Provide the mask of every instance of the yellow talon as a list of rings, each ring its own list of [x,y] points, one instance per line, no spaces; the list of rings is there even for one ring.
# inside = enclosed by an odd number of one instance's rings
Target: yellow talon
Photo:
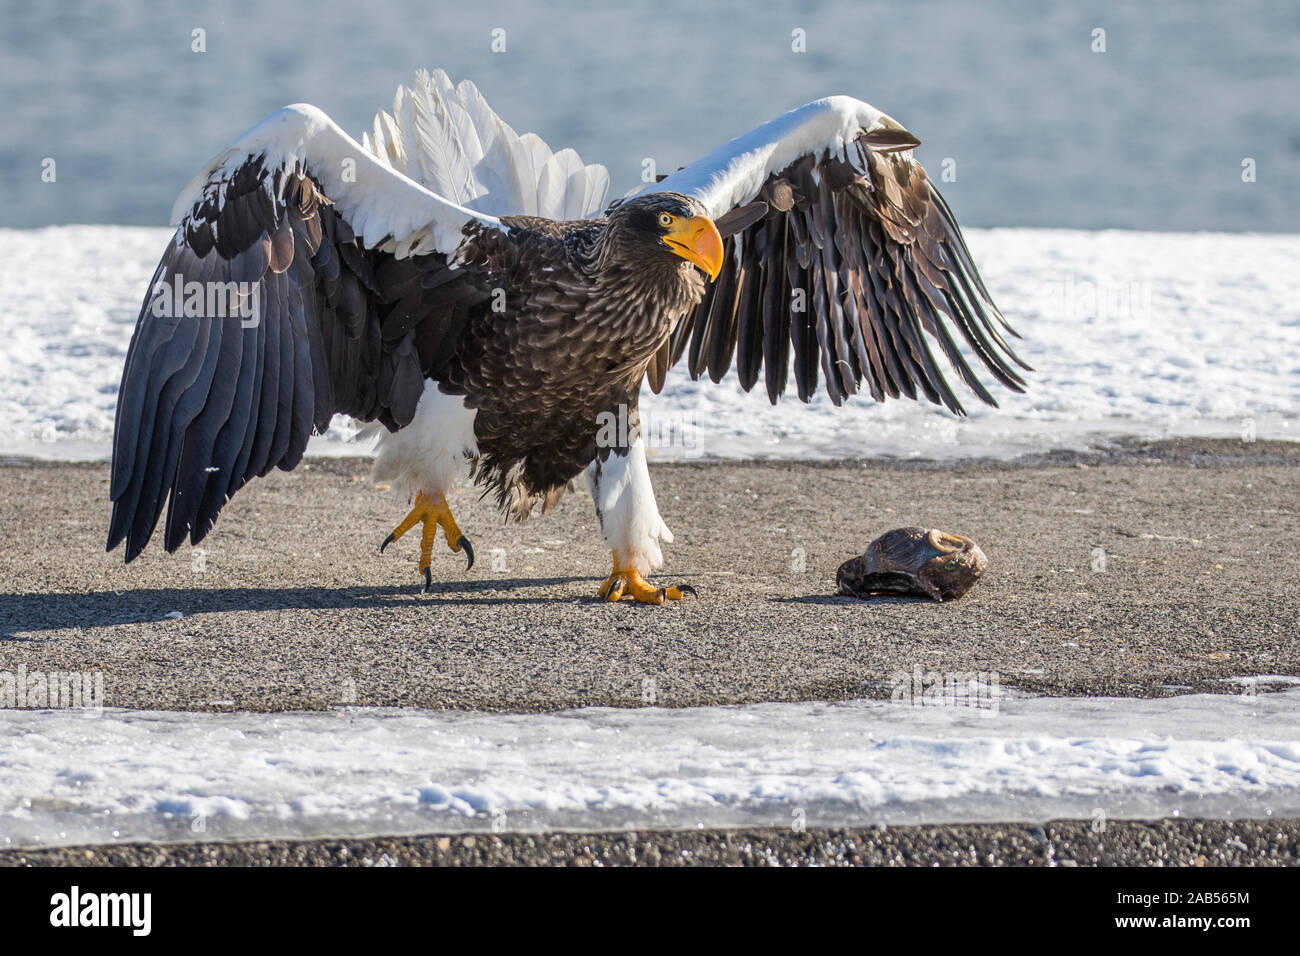
[[[616,550],[613,554],[613,570],[610,576],[605,579],[598,590],[598,597],[613,602],[618,602],[625,594],[630,595],[638,603],[661,605],[667,600],[681,600],[685,591],[694,594],[694,589],[689,586],[658,588],[649,584],[636,568],[621,562]]]
[[[381,552],[390,544],[400,539],[418,523],[423,523],[418,571],[424,575],[426,591],[431,585],[431,574],[430,570],[432,551],[440,527],[443,531],[449,548],[454,552],[465,551],[467,558],[467,570],[473,569],[474,553],[469,539],[461,532],[452,515],[444,494],[440,493],[434,498],[420,491],[416,497],[413,507],[404,519],[386,538],[380,548]]]

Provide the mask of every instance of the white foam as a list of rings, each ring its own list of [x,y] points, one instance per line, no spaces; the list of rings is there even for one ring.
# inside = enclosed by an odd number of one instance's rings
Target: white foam
[[[789,399],[774,409],[760,390],[744,395],[731,374],[721,385],[691,381],[679,367],[671,371],[664,395],[643,397],[643,415],[661,421],[667,447],[649,447],[651,456],[828,458],[889,455],[903,457],[1007,456],[1052,448],[1079,448],[1120,435],[1300,438],[1300,235],[1245,235],[1015,229],[970,230],[967,237],[994,298],[1025,338],[1015,346],[1035,369],[1028,394],[1021,396],[990,386],[1003,407],[989,410],[970,396],[966,420],[924,403],[854,399],[838,410],[820,393],[807,407]],[[108,454],[116,390],[132,328],[149,278],[171,232],[162,229],[82,226],[0,231],[0,303],[0,452],[52,458],[102,458]],[[346,422],[338,418],[327,436],[312,443],[312,454],[362,453]]]
[[[783,827],[801,818],[810,826],[995,821],[1169,816],[1243,818],[1300,814],[1300,688],[1266,694],[1196,695],[1157,700],[1006,697],[994,711],[870,701],[690,708],[588,709],[540,715],[357,709],[272,715],[105,711],[98,717],[72,712],[0,711],[0,844],[22,846],[124,841],[367,835],[431,832],[765,825]]]

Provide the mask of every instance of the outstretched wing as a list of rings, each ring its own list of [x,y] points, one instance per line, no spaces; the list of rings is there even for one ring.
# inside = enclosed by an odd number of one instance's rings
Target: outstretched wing
[[[381,112],[360,145],[314,106],[287,106],[251,129],[188,185],[172,209],[177,231],[154,276],[132,339],[118,397],[111,486],[114,507],[107,548],[125,541],[128,562],[144,548],[166,506],[165,548],[203,540],[225,501],[252,477],[298,464],[312,431],[324,431],[335,412],[398,429],[411,422],[428,378],[441,379],[472,316],[488,296],[480,270],[455,258],[469,225],[477,236],[501,227],[497,215],[531,214],[566,220],[588,217],[602,210],[609,176],[602,166],[584,165],[573,149],[554,152],[534,133],[515,134],[467,80],[457,86],[441,71],[417,72],[414,86],[398,89],[392,114]]]
[[[166,504],[165,548],[173,551],[188,535],[195,544],[206,535],[224,502],[251,477],[297,465],[313,430],[323,431],[336,411],[399,428],[411,420],[427,379],[446,365],[473,309],[487,297],[471,270],[453,269],[450,261],[470,221],[494,229],[497,220],[447,201],[375,158],[314,107],[299,105],[282,109],[249,131],[186,188],[172,213],[178,228],[155,273],[131,342],[118,398],[111,483],[113,513],[107,547],[125,542],[128,562],[145,547]]]
[[[1016,335],[991,300],[947,204],[910,152],[920,142],[898,123],[862,101],[838,95],[806,105],[729,142],[650,188],[693,195],[709,209],[725,239],[726,265],[697,308],[683,319],[647,371],[652,390],[659,392],[669,367],[687,354],[689,374],[721,381],[735,357],[740,384],[749,391],[762,373],[772,403],[785,391],[792,353],[797,395],[806,402],[817,389],[819,366],[829,396],[837,406],[865,380],[873,398],[923,395],[959,414],[964,410],[938,367],[931,344],[935,343],[961,379],[986,403],[997,404],[961,354],[952,327],[996,379],[1015,392],[1026,384],[1012,365],[1030,369],[1010,349],[1002,333]]]

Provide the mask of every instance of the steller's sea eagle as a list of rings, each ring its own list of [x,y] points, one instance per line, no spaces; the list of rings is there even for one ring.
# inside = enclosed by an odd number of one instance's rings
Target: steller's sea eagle
[[[431,553],[439,527],[452,551],[474,554],[444,495],[467,471],[514,518],[551,505],[584,468],[614,566],[598,595],[660,605],[684,590],[647,584],[672,536],[658,510],[635,426],[612,442],[599,440],[601,421],[621,411],[634,425],[641,383],[658,392],[670,367],[687,355],[689,373],[719,381],[734,362],[747,391],[761,378],[773,403],[785,392],[791,366],[798,398],[807,401],[821,379],[836,405],[865,383],[873,398],[917,396],[963,411],[937,365],[931,339],[977,397],[996,405],[959,350],[953,328],[998,381],[1019,392],[1024,384],[1003,333],[1015,334],[989,298],[950,210],[911,153],[918,140],[889,116],[850,96],[829,96],[767,122],[603,212],[608,173],[506,126],[468,81],[454,86],[442,71],[420,74],[358,144],[320,110],[302,103],[279,110],[245,133],[187,186],[172,209],[177,230],[153,277],[130,346],[116,408],[108,550],[125,541],[128,563],[143,550],[167,504],[164,547],[203,540],[225,502],[252,477],[297,466],[313,431],[324,431],[336,412],[381,425],[373,476],[414,504],[383,546],[422,524],[419,569],[429,587]]]

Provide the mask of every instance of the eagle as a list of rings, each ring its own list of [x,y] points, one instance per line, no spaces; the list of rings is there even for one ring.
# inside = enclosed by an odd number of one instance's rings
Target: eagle
[[[437,534],[473,568],[474,548],[453,517],[446,492],[468,477],[512,519],[548,511],[584,471],[613,566],[597,596],[660,605],[694,589],[649,583],[673,537],[657,506],[638,424],[641,389],[661,390],[674,364],[718,383],[734,364],[744,390],[762,382],[773,404],[790,388],[806,403],[822,383],[836,406],[864,387],[875,400],[918,396],[964,414],[936,359],[936,349],[978,399],[997,405],[963,353],[973,355],[1007,389],[1023,391],[1025,366],[1006,342],[1015,332],[991,300],[950,209],[911,152],[920,142],[893,118],[851,96],[831,96],[793,109],[606,207],[608,172],[503,123],[472,83],[421,70],[358,143],[313,105],[291,104],[249,129],[190,182],[172,208],[175,230],[150,283],[130,344],[117,400],[110,486],[113,507],[107,549],[124,544],[127,563],[141,554],[166,508],[165,550],[204,540],[225,503],[251,478],[298,465],[312,434],[324,432],[338,413],[368,424],[378,434],[372,476],[411,507],[380,550],[421,525],[418,572],[428,590]],[[632,423],[611,438],[611,414]]]

